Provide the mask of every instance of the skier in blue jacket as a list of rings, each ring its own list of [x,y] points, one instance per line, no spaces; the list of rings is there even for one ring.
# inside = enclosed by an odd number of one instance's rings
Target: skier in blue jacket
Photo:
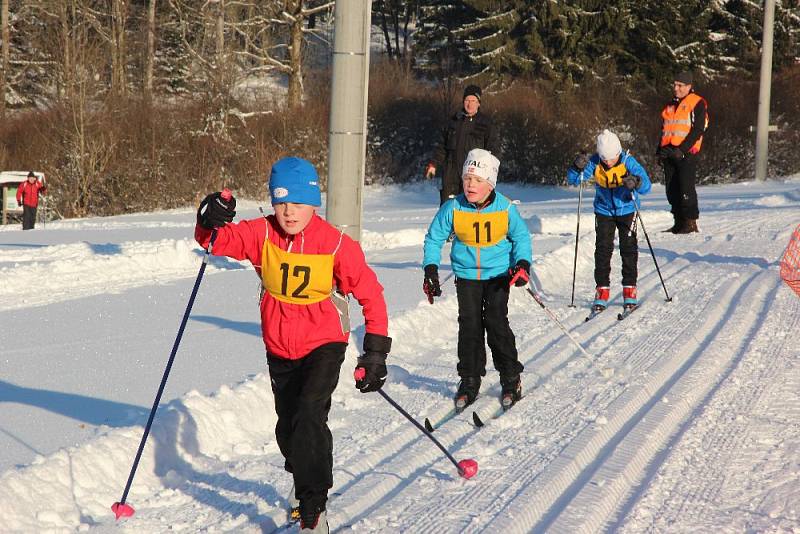
[[[425,274],[423,289],[430,301],[442,294],[438,274],[442,248],[450,235],[454,234],[450,257],[453,270],[456,276],[456,290],[459,308],[458,359],[457,371],[461,379],[454,401],[458,412],[472,403],[478,395],[482,376],[486,374],[485,332],[495,368],[500,374],[503,407],[508,408],[521,398],[521,383],[520,376],[523,366],[519,361],[514,336],[508,321],[508,304],[510,285],[523,286],[529,281],[532,251],[530,234],[524,221],[513,203],[495,190],[500,161],[486,149],[473,149],[468,154],[462,170],[462,193],[444,203],[434,218],[425,237],[423,263]]]
[[[585,181],[593,180],[596,186],[594,204],[596,239],[594,276],[597,288],[592,308],[594,312],[603,311],[608,305],[610,286],[610,267],[615,231],[619,230],[619,245],[622,263],[623,304],[625,308],[635,308],[638,304],[636,288],[637,279],[638,247],[635,216],[639,195],[647,194],[651,189],[651,181],[645,169],[628,151],[623,151],[618,136],[606,129],[597,137],[597,152],[593,155],[579,154],[566,174],[569,185],[578,185]]]

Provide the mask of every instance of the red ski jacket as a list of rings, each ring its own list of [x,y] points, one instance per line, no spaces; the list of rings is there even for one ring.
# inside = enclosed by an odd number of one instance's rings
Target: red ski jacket
[[[366,332],[384,336],[388,335],[387,309],[381,286],[374,272],[368,265],[360,245],[315,214],[303,231],[293,236],[285,233],[280,227],[274,215],[227,224],[218,230],[211,254],[249,261],[260,275],[265,238],[285,252],[293,241],[292,252],[311,254],[334,254],[333,281],[340,293],[354,296],[362,307]],[[336,306],[330,297],[314,304],[296,304],[280,301],[264,290],[260,306],[263,337],[268,353],[291,360],[302,358],[321,345],[332,342],[348,342],[349,328],[345,329]],[[207,248],[212,232],[197,224],[194,237],[202,247]]]
[[[46,194],[46,186],[38,180],[32,183],[30,183],[27,179],[17,188],[16,198],[18,203],[34,208],[38,206],[39,200],[39,194]]]

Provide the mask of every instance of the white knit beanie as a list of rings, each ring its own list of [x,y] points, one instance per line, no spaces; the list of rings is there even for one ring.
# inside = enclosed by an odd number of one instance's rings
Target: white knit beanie
[[[468,174],[476,175],[488,181],[493,189],[496,187],[498,173],[500,164],[499,159],[486,150],[477,148],[471,150],[467,155],[462,171],[462,178]]]
[[[621,154],[622,150],[620,141],[616,134],[605,128],[602,133],[597,138],[597,152],[601,159],[607,161],[613,160]]]

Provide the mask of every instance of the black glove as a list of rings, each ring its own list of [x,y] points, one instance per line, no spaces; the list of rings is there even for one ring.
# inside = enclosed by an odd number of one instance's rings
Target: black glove
[[[626,188],[630,190],[638,189],[641,185],[642,181],[640,176],[628,174],[623,178],[623,183]]]
[[[362,393],[372,392],[380,390],[385,382],[388,373],[385,362],[388,354],[391,348],[391,338],[376,334],[367,333],[364,338],[363,347],[364,354],[358,358],[358,363],[355,370],[356,386]]]
[[[510,283],[517,287],[522,287],[528,284],[530,277],[530,263],[525,260],[519,260],[513,268],[509,269]]]
[[[579,153],[573,161],[573,167],[579,171],[582,171],[588,163],[590,158],[589,154],[583,153]]]
[[[681,161],[684,157],[684,154],[679,147],[671,147],[671,151],[669,156],[673,161],[677,162]]]
[[[235,213],[236,200],[232,195],[229,200],[225,200],[220,192],[218,192],[207,195],[200,205],[197,212],[197,223],[204,228],[211,230],[223,226],[227,223],[232,222],[236,212]]]
[[[442,295],[438,273],[438,266],[431,264],[424,266],[425,277],[424,275],[423,291],[428,298],[429,303],[433,304],[433,298],[438,297]]]

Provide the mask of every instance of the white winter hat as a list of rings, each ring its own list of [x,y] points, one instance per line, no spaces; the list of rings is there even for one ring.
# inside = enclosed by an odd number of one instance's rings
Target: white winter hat
[[[489,182],[492,188],[496,187],[497,178],[500,164],[499,160],[487,150],[477,148],[471,150],[467,155],[462,171],[462,178],[469,174],[477,176],[484,179]]]
[[[602,133],[597,138],[597,152],[601,159],[607,161],[613,160],[621,154],[622,150],[620,141],[616,134],[605,128]]]

